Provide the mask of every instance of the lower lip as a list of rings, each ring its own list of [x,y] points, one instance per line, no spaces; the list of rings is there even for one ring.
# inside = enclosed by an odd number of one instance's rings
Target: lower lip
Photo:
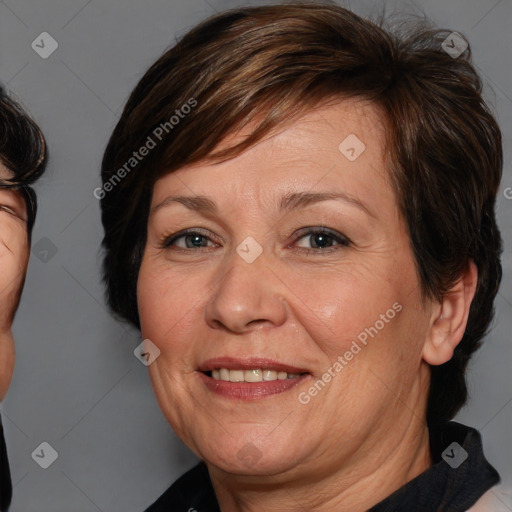
[[[200,377],[210,391],[216,394],[230,399],[247,400],[256,400],[264,398],[271,395],[282,393],[291,389],[309,377],[309,373],[295,378],[279,380],[255,382],[256,383],[238,382],[232,382],[214,379],[201,372],[198,372]]]

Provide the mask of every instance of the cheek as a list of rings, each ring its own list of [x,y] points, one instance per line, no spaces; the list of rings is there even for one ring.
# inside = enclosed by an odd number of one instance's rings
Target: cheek
[[[309,337],[316,342],[331,360],[349,349],[353,341],[358,339],[363,342],[388,329],[400,313],[396,310],[401,309],[403,298],[400,282],[393,282],[386,278],[389,274],[387,269],[380,269],[375,266],[371,268],[361,268],[361,265],[341,265],[339,270],[331,269],[313,273],[296,274],[291,282],[289,298],[296,307],[295,310],[300,324],[308,330]]]
[[[413,261],[404,252],[401,258],[381,261],[381,265],[373,265],[369,268],[349,268],[324,278],[318,276],[314,279],[305,277],[296,280],[294,292],[308,297],[307,302],[311,307],[306,309],[308,318],[303,317],[301,323],[310,327],[309,334],[331,363],[340,356],[350,360],[358,360],[358,364],[369,365],[387,372],[392,367],[407,361],[415,368],[418,362],[427,325],[425,314],[421,306],[421,296]],[[309,294],[305,294],[305,289],[309,290]]]
[[[0,227],[0,258],[2,270],[0,280],[7,282],[12,282],[16,275],[19,277],[15,281],[17,284],[25,274],[28,265],[29,253],[28,240],[24,225],[5,225]]]
[[[157,264],[153,265],[149,262],[143,260],[139,273],[137,285],[137,297],[139,316],[141,324],[141,333],[144,338],[149,338],[159,347],[162,352],[166,351],[169,346],[173,346],[173,352],[177,354],[176,349],[181,340],[191,340],[187,333],[193,325],[197,325],[197,313],[199,306],[199,299],[205,292],[204,285],[202,289],[187,280],[186,284],[179,276],[172,272],[160,269]]]

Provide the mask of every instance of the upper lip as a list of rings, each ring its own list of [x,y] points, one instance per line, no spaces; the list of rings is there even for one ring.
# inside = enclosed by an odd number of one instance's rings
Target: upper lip
[[[290,373],[310,373],[307,369],[283,363],[272,359],[260,357],[255,357],[235,358],[227,356],[210,359],[204,362],[199,366],[198,370],[204,372],[222,368],[236,370],[240,370],[261,369],[279,371]]]

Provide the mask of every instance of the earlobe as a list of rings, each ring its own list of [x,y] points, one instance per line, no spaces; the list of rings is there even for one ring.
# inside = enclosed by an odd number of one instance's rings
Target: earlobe
[[[429,330],[423,350],[423,358],[429,365],[440,365],[450,360],[456,347],[463,337],[467,323],[470,307],[476,291],[478,272],[475,263],[470,259],[467,269],[461,277],[443,297],[441,301],[433,305]]]

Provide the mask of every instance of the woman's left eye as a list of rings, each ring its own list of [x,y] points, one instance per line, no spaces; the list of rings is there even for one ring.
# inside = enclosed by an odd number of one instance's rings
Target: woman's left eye
[[[337,249],[333,242],[340,246],[348,246],[350,243],[349,239],[343,235],[339,233],[323,227],[321,228],[306,228],[308,231],[302,231],[302,234],[295,239],[296,241],[304,239],[312,246],[311,248],[298,246],[300,248],[305,250],[307,254],[312,253],[327,253]]]

